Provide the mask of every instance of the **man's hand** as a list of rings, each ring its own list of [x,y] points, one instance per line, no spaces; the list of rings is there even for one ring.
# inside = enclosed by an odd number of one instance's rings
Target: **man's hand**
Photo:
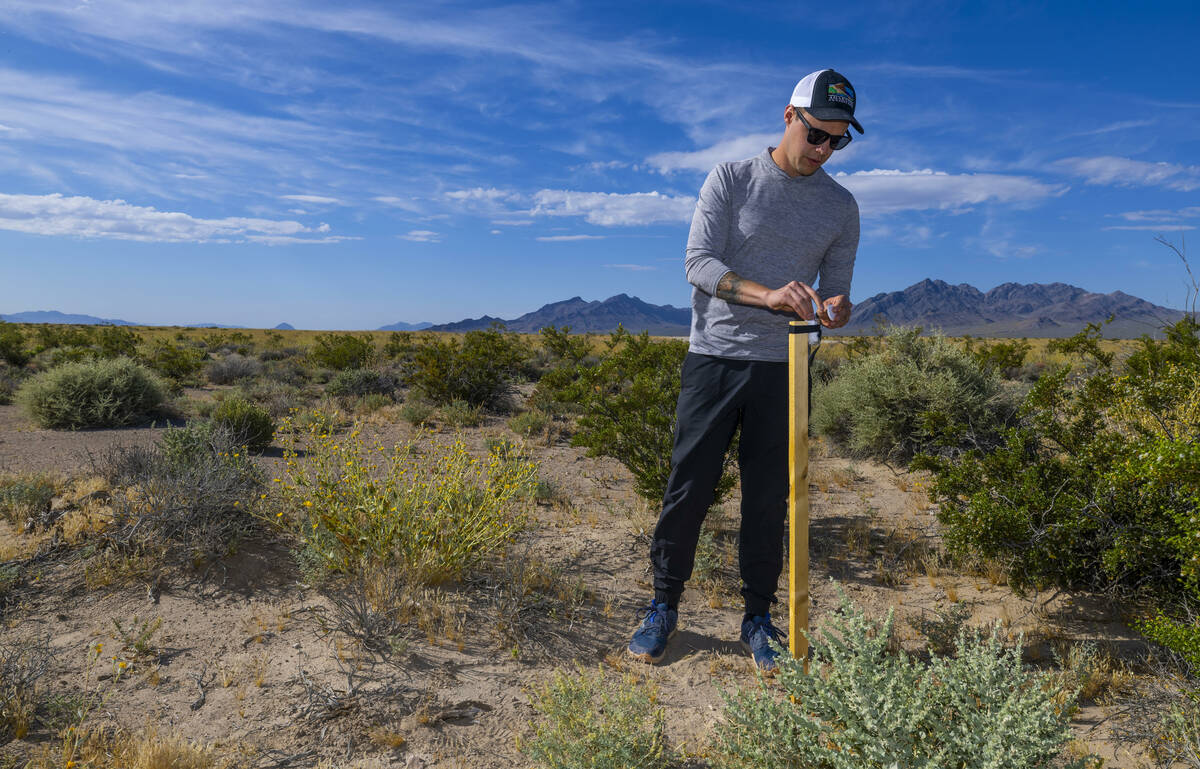
[[[823,325],[829,328],[840,328],[846,325],[850,320],[852,311],[852,304],[846,295],[839,295],[817,303],[821,306],[818,315]]]
[[[814,320],[813,302],[820,304],[821,300],[816,291],[806,284],[796,281],[792,281],[777,289],[767,291],[763,297],[763,304],[771,310],[792,312],[805,320]]]

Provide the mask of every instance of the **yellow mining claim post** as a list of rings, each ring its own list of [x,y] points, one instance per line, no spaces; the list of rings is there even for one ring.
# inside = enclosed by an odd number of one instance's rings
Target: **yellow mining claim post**
[[[803,660],[804,670],[808,670],[808,642],[809,578],[809,508],[807,479],[809,458],[808,436],[809,420],[809,368],[810,334],[815,334],[819,344],[820,323],[816,321],[791,321],[789,331],[789,471],[790,486],[788,515],[789,520],[789,650],[794,658]]]

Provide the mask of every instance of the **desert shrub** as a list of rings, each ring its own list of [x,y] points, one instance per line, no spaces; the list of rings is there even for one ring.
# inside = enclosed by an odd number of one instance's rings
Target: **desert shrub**
[[[397,383],[394,377],[386,373],[372,369],[359,368],[341,371],[326,385],[326,391],[331,395],[341,397],[357,397],[370,394],[376,394],[389,396],[393,395],[397,387]]]
[[[365,416],[379,411],[395,403],[391,397],[377,393],[370,393],[353,399],[353,413],[357,416]]]
[[[420,345],[415,340],[414,333],[397,331],[390,334],[383,348],[384,357],[392,361],[397,361],[402,365],[410,362]]]
[[[130,424],[154,414],[165,401],[165,389],[161,381],[142,366],[127,358],[72,363],[35,375],[25,382],[17,394],[17,399],[40,426],[50,428],[116,427]]]
[[[257,377],[261,372],[263,367],[258,360],[233,352],[220,359],[210,361],[205,368],[205,375],[209,382],[219,385],[227,385],[242,379]]]
[[[215,408],[212,415],[212,421],[218,427],[227,431],[236,445],[243,445],[253,451],[260,451],[269,446],[273,438],[275,425],[270,413],[261,407],[242,398],[234,396],[225,398]]]
[[[1091,367],[1079,376],[1064,367],[1040,378],[1024,401],[1021,425],[1006,431],[1003,445],[992,452],[971,451],[960,457],[921,462],[935,473],[933,488],[948,545],[954,550],[1009,562],[1011,582],[1017,587],[1045,585],[1156,594],[1160,600],[1181,592],[1200,598],[1200,528],[1194,520],[1200,507],[1200,423],[1200,327],[1186,318],[1171,329],[1164,341],[1144,338],[1120,375],[1112,369],[1112,356],[1098,349],[1099,327],[1093,326],[1065,344],[1089,357]]]
[[[68,346],[48,348],[34,356],[31,367],[42,371],[57,367],[67,363],[74,363],[83,361],[94,360],[101,357],[94,347]]]
[[[88,347],[93,344],[95,337],[95,327],[79,325],[49,324],[37,324],[33,334],[36,352],[61,347]]]
[[[0,363],[0,405],[7,405],[11,403],[20,384],[26,377],[26,373],[25,369],[15,367]]]
[[[305,354],[303,351],[295,347],[270,347],[261,351],[258,355],[259,360],[265,363],[284,360],[301,357]]]
[[[219,352],[227,354],[233,352],[243,356],[250,355],[253,349],[253,339],[250,334],[244,331],[228,329],[208,329],[201,334],[200,342],[208,352],[213,353]]]
[[[26,347],[25,337],[20,327],[0,320],[0,360],[14,366],[24,366],[32,356]]]
[[[52,500],[57,492],[59,484],[53,477],[43,474],[26,474],[12,476],[0,477],[0,516],[18,525],[29,519],[44,516],[50,512]]]
[[[994,372],[1006,379],[1020,378],[1031,347],[1026,339],[1012,340],[1001,340],[990,342],[966,337],[964,348],[985,371]]]
[[[535,409],[524,411],[512,417],[508,421],[509,428],[518,434],[527,437],[532,437],[544,434],[551,422],[551,416],[540,410]]]
[[[1029,769],[1033,767],[1086,767],[1089,760],[1063,761],[1059,754],[1070,739],[1069,714],[1076,692],[1063,690],[1055,680],[1031,674],[1022,667],[1020,648],[1003,649],[995,629],[988,638],[967,632],[959,634],[957,657],[931,656],[928,665],[903,652],[889,653],[893,615],[880,624],[869,620],[843,597],[842,607],[813,638],[810,670],[786,653],[781,655],[774,688],[761,681],[757,688],[727,694],[723,720],[717,724],[715,739],[716,766],[734,769],[780,769],[807,766],[835,769],[885,769],[896,766]]]
[[[990,454],[973,450],[960,457],[923,460],[920,464],[936,474],[932,488],[948,547],[957,552],[1002,560],[1009,565],[1009,581],[1017,588],[1045,586],[1106,591],[1145,598],[1162,609],[1164,618],[1143,625],[1149,636],[1183,654],[1193,653],[1200,628],[1192,618],[1200,593],[1200,447],[1200,337],[1196,321],[1186,318],[1168,329],[1165,340],[1143,338],[1120,372],[1114,370],[1112,355],[1098,348],[1100,328],[1094,325],[1061,346],[1086,357],[1088,363],[1079,373],[1063,368],[1042,376],[1030,391],[1022,408],[1022,423],[1006,432],[1004,444]]]
[[[206,355],[203,350],[192,347],[176,346],[162,340],[156,340],[145,356],[146,363],[157,372],[180,384],[199,385],[198,375],[203,368]]]
[[[52,659],[49,637],[22,642],[12,642],[0,641],[0,745],[12,739],[22,739],[27,735],[34,721],[41,699],[38,682],[49,670]]]
[[[316,392],[309,388],[304,388],[273,380],[249,379],[240,381],[234,392],[236,396],[264,407],[272,417],[283,417],[295,409],[311,403],[316,397]]]
[[[262,375],[264,379],[281,383],[296,387],[302,386],[310,382],[313,378],[313,372],[306,366],[303,358],[291,357],[267,362],[263,369]]]
[[[358,336],[351,334],[331,334],[318,335],[315,339],[313,347],[309,350],[309,358],[317,364],[330,369],[341,370],[367,367],[375,358],[376,353],[373,340],[368,336]]]
[[[300,545],[301,561],[320,572],[353,573],[365,560],[398,564],[414,580],[432,584],[457,579],[487,555],[507,545],[523,524],[521,508],[531,495],[538,469],[529,461],[503,457],[493,453],[482,459],[471,456],[460,441],[452,445],[396,446],[389,453],[380,446],[366,447],[356,431],[334,439],[315,432],[307,447],[308,460],[304,466],[290,463],[281,482],[284,502],[293,515],[279,517],[281,524],[293,530]]]
[[[848,360],[830,384],[814,384],[811,423],[814,432],[830,439],[850,453],[886,461],[907,461],[917,453],[946,451],[995,444],[1002,426],[1010,419],[1016,406],[1004,397],[996,375],[984,370],[972,357],[941,336],[922,336],[920,328],[892,328],[887,331],[886,342],[881,350]]]
[[[479,426],[483,421],[483,414],[480,406],[470,404],[464,400],[456,400],[441,407],[439,411],[442,420],[448,425],[454,428],[473,427]]]
[[[109,502],[112,508],[112,522],[105,532],[103,543],[119,552],[148,554],[160,558],[163,565],[173,565],[176,554],[189,554],[198,560],[224,555],[239,538],[255,528],[250,506],[261,495],[263,476],[233,436],[218,425],[204,423],[168,429],[158,445],[117,447],[93,457],[94,470],[114,488],[126,488],[126,493],[113,494]]]
[[[433,405],[421,398],[411,398],[403,404],[400,410],[400,417],[414,426],[419,426],[427,424],[432,417],[435,411]]]
[[[142,336],[128,328],[119,326],[99,326],[96,331],[94,337],[94,344],[101,357],[107,358],[126,357],[132,358],[137,356],[138,348],[142,341]]]
[[[673,758],[665,732],[666,720],[663,708],[657,704],[657,693],[652,684],[642,683],[631,675],[614,680],[605,676],[603,669],[591,672],[581,669],[573,674],[557,671],[549,681],[531,691],[531,703],[539,715],[530,737],[522,742],[522,751],[540,766],[549,769],[654,769],[668,766]]]
[[[461,342],[453,338],[430,338],[415,351],[406,383],[419,389],[436,405],[446,405],[458,400],[484,408],[498,408],[506,401],[529,353],[526,346],[515,333],[504,331],[500,324],[494,324],[488,330],[467,332]]]
[[[543,347],[552,357],[552,359],[568,365],[577,365],[581,363],[591,354],[592,346],[592,334],[571,335],[569,326],[558,327],[548,326],[541,329],[540,334]]]
[[[587,360],[574,368],[549,372],[538,384],[546,401],[576,404],[580,412],[572,443],[588,448],[588,456],[609,456],[618,460],[633,474],[635,492],[652,505],[661,502],[670,470],[676,407],[680,390],[680,374],[687,349],[686,343],[679,341],[653,341],[645,331],[636,337],[620,329],[612,334],[597,364],[589,366]],[[735,477],[727,471],[719,484],[714,504],[720,503],[735,485]]]

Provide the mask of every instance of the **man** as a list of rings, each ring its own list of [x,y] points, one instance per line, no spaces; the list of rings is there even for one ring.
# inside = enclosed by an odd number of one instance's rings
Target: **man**
[[[738,458],[742,495],[739,555],[745,610],[740,637],[761,669],[773,670],[776,654],[768,642],[782,637],[769,616],[783,562],[783,540],[788,488],[787,341],[789,320],[818,318],[826,327],[839,328],[850,320],[849,290],[859,235],[859,211],[853,196],[820,168],[833,152],[850,142],[849,126],[864,132],[854,115],[856,95],[848,79],[831,69],[811,73],[799,82],[784,113],[786,128],[779,144],[748,160],[719,164],[708,176],[700,192],[687,244],[685,269],[693,288],[693,311],[689,350],[683,366],[669,481],[651,547],[655,595],[629,645],[630,654],[645,662],[659,662],[678,624],[678,602],[692,570],[700,529],[722,472],[724,457],[737,427],[741,427]]]

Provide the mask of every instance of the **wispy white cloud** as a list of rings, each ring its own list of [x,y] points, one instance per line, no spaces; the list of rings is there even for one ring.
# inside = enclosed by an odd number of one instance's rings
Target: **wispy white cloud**
[[[410,230],[407,234],[396,236],[402,239],[414,242],[435,243],[441,242],[441,235],[434,231],[416,229],[418,230]]]
[[[341,205],[342,201],[337,198],[325,196],[305,194],[293,194],[289,195],[284,195],[280,196],[282,199],[320,205]]]
[[[659,268],[652,266],[637,264],[605,264],[604,266],[607,268],[638,272],[649,271],[655,271]]]
[[[661,173],[666,173],[684,170],[707,172],[719,163],[747,158],[762,152],[764,148],[776,143],[783,131],[771,133],[756,133],[725,140],[699,150],[688,152],[667,152],[655,154],[646,159],[647,164]]]
[[[908,210],[925,210],[962,211],[986,202],[1027,205],[1037,200],[1063,194],[1069,188],[1059,185],[1048,185],[1030,177],[993,174],[952,174],[930,170],[907,171],[876,169],[851,173],[837,173],[834,178],[854,194],[863,216],[880,216]]]
[[[1158,186],[1181,191],[1192,191],[1200,188],[1200,166],[1188,166],[1165,162],[1152,162],[1112,156],[1074,157],[1059,160],[1056,165],[1073,174],[1082,177],[1087,184],[1115,186]]]
[[[645,193],[609,193],[543,189],[534,194],[534,206],[531,213],[537,216],[582,216],[591,224],[603,226],[630,226],[689,221],[694,211],[695,198],[687,196],[671,196],[654,191]]]
[[[545,242],[561,242],[580,241],[604,239],[606,236],[578,234],[578,235],[541,236],[535,238],[536,241]]]
[[[1138,225],[1108,226],[1101,228],[1104,230],[1116,230],[1166,232],[1177,232],[1194,230],[1196,227],[1192,225],[1172,224],[1159,224],[1155,225]]]
[[[509,219],[498,219],[492,220],[491,224],[499,226],[528,226],[534,223],[532,220]]]
[[[132,205],[122,200],[99,200],[82,196],[68,197],[60,194],[38,195],[16,195],[0,193],[0,228],[38,235],[117,239],[150,242],[257,242],[272,245],[287,243],[334,243],[347,237],[326,235],[330,226],[309,227],[299,222],[237,217],[202,219],[182,212],[160,211],[153,207]]]
[[[1125,212],[1116,215],[1128,221],[1161,222],[1170,222],[1195,219],[1200,219],[1200,206],[1193,206],[1174,210],[1168,209],[1141,210]]]

